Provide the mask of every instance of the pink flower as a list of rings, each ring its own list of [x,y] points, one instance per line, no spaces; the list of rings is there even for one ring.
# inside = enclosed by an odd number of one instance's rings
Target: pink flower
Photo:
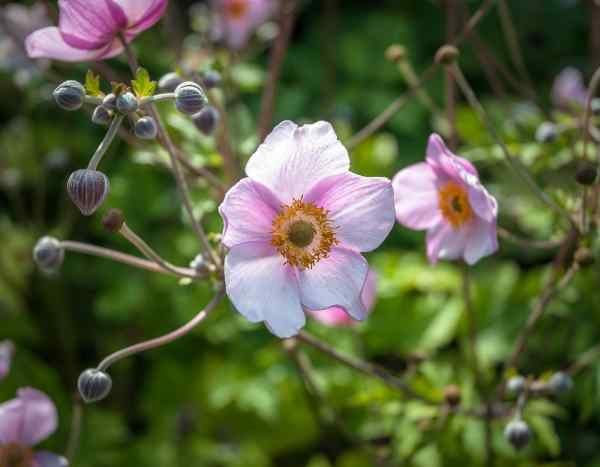
[[[281,337],[293,336],[305,323],[305,310],[316,310],[339,306],[355,319],[363,320],[368,312],[360,297],[367,276],[368,264],[360,252],[371,251],[381,244],[394,224],[393,191],[389,179],[363,177],[350,172],[348,152],[339,141],[331,125],[325,121],[299,127],[291,121],[285,121],[277,126],[252,156],[246,167],[247,176],[230,189],[219,209],[224,221],[223,244],[230,249],[225,260],[225,279],[227,294],[237,310],[252,322],[264,321],[273,333]]]
[[[572,67],[568,67],[561,71],[554,81],[552,91],[552,98],[555,105],[564,110],[574,109],[572,107],[584,107],[586,103],[588,91],[584,84],[583,76],[580,71]]]
[[[0,380],[4,379],[8,373],[10,369],[11,362],[14,351],[14,346],[12,342],[8,340],[0,341]]]
[[[497,202],[479,182],[477,171],[470,162],[451,153],[439,135],[433,134],[429,139],[425,163],[418,163],[399,172],[393,180],[395,194],[396,216],[399,223],[415,230],[427,230],[427,252],[430,262],[435,264],[439,258],[452,260],[462,258],[469,264],[473,264],[483,257],[492,254],[498,247],[496,230],[497,214]]]
[[[39,467],[64,467],[69,464],[64,457],[45,451],[33,452],[32,447],[51,435],[57,429],[57,412],[53,403],[43,392],[30,388],[22,388],[17,391],[17,397],[0,405],[0,466],[11,465]]]
[[[121,33],[129,43],[135,36],[154,25],[162,16],[166,8],[168,0],[59,0],[59,27],[47,27],[36,31],[27,37],[25,42],[28,55],[33,58],[47,58],[71,62],[103,60],[117,55],[124,49],[118,37]]]
[[[309,311],[309,314],[324,325],[335,327],[342,326],[350,326],[357,322],[351,319],[344,309],[337,306],[322,310]],[[375,304],[376,299],[377,277],[376,273],[371,269],[368,270],[367,278],[361,293],[361,299],[368,313],[371,312]]]
[[[246,44],[250,35],[271,16],[273,9],[273,0],[213,0],[213,6],[217,13],[215,20],[213,33],[217,39],[224,39],[228,46],[233,49],[240,49]]]

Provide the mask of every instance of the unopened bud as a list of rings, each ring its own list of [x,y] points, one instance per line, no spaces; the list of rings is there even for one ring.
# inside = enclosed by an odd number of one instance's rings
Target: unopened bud
[[[199,272],[203,271],[206,267],[207,264],[203,254],[198,254],[190,263],[190,267],[198,272]]]
[[[221,84],[221,74],[216,71],[212,70],[208,70],[203,74],[202,83],[207,89],[211,89],[217,87]]]
[[[543,143],[547,143],[555,141],[558,135],[557,127],[553,122],[545,121],[539,125],[537,129],[535,134],[535,138],[538,142]]]
[[[108,125],[112,118],[112,112],[103,105],[98,105],[94,110],[92,117],[92,122],[99,125]]]
[[[33,258],[35,262],[42,271],[49,274],[57,272],[60,268],[64,260],[64,250],[61,246],[59,240],[53,237],[48,236],[44,236],[37,242],[33,250]]]
[[[456,406],[460,404],[461,400],[461,393],[460,388],[456,385],[449,385],[444,388],[443,395],[444,393],[444,398],[448,405],[452,406]]]
[[[122,210],[114,208],[112,208],[107,211],[107,213],[103,216],[102,221],[103,226],[111,233],[117,233],[121,228],[124,222],[124,216]]]
[[[596,164],[590,161],[582,161],[579,165],[575,176],[577,183],[582,185],[587,186],[594,184],[596,180],[597,176],[597,168]]]
[[[151,117],[147,116],[141,118],[135,123],[134,130],[136,137],[147,140],[155,139],[157,135],[157,126],[155,120]]]
[[[116,110],[116,100],[117,98],[115,94],[111,93],[107,95],[106,95],[103,100],[102,105],[109,110]]]
[[[203,133],[208,136],[213,132],[218,125],[220,118],[219,112],[212,106],[208,106],[192,116],[192,120],[196,127]]]
[[[445,65],[449,65],[455,62],[460,54],[459,50],[455,46],[446,44],[439,48],[435,55],[435,62],[439,64]]]
[[[385,54],[386,59],[392,62],[396,63],[402,61],[406,57],[407,53],[406,48],[399,44],[392,44],[386,49]]]
[[[60,84],[53,92],[53,96],[58,106],[65,110],[70,111],[77,110],[82,107],[86,93],[85,89],[82,84],[74,80],[69,80]]]
[[[104,201],[109,191],[109,181],[105,174],[95,170],[85,169],[81,169],[72,173],[67,182],[67,190],[70,197],[74,204],[78,207],[82,214],[88,216],[94,213]]]
[[[176,107],[180,112],[191,115],[195,114],[201,110],[207,104],[207,99],[201,87],[198,84],[188,81],[181,84],[175,89],[176,103]]]
[[[116,107],[119,112],[123,114],[126,114],[134,112],[138,109],[138,101],[136,97],[130,92],[126,92],[116,98]]]
[[[548,383],[548,386],[552,392],[556,395],[561,395],[571,390],[573,386],[573,382],[571,376],[566,373],[560,371],[553,374]]]
[[[518,375],[509,379],[507,386],[508,392],[514,395],[520,395],[524,390],[526,385],[526,381],[524,377],[520,375]]]
[[[516,450],[520,450],[526,446],[529,442],[531,438],[531,431],[528,425],[524,421],[519,419],[515,419],[508,423],[504,431],[504,436],[511,444]]]
[[[81,373],[78,379],[78,389],[81,396],[86,403],[96,402],[105,398],[110,393],[112,386],[112,378],[106,373],[97,369],[88,369]]]
[[[182,82],[183,84],[183,80],[176,72],[171,72],[166,74],[159,79],[158,85],[160,92],[173,92]]]

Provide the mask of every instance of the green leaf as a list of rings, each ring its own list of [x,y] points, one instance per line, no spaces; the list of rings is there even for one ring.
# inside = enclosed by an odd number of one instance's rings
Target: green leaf
[[[147,70],[141,67],[136,71],[136,79],[132,80],[132,87],[137,97],[141,98],[151,96],[153,95],[156,89],[157,85],[156,81],[152,81],[149,74]]]
[[[528,416],[527,418],[530,424],[542,445],[546,448],[550,455],[555,457],[559,455],[561,449],[560,440],[555,431],[552,421],[548,417],[534,415],[536,416]]]
[[[100,88],[100,79],[99,75],[95,75],[92,70],[88,70],[86,74],[85,82],[84,86],[88,95],[95,96],[100,96],[103,94]]]

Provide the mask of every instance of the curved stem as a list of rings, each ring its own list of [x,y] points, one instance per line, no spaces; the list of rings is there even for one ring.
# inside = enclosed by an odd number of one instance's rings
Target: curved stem
[[[106,371],[110,366],[118,361],[130,356],[165,345],[187,334],[205,319],[218,304],[224,295],[224,290],[220,289],[208,305],[186,324],[175,330],[165,335],[146,341],[136,344],[116,352],[108,356],[98,365],[97,369],[101,371]]]
[[[175,100],[175,93],[160,93],[162,94],[157,94],[150,96],[142,98],[139,103],[140,106],[143,106],[151,104],[158,102],[163,101]]]
[[[71,423],[67,447],[65,451],[65,456],[70,463],[74,465],[74,458],[76,454],[79,443],[81,432],[81,428],[83,409],[80,399],[76,398],[73,404]]]
[[[122,123],[124,117],[122,115],[118,115],[112,120],[107,132],[88,165],[88,170],[96,170],[102,158],[110,146],[120,127]]]
[[[94,105],[98,105],[102,104],[103,100],[103,99],[97,96],[86,95],[84,98],[84,103]]]

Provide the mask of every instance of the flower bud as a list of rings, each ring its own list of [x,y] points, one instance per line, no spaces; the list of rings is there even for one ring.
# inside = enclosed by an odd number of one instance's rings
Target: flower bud
[[[103,105],[98,105],[94,110],[92,117],[92,122],[99,125],[108,125],[112,118],[112,112]]]
[[[514,395],[520,395],[524,390],[526,385],[526,381],[524,377],[520,375],[518,375],[509,379],[507,386],[508,392]]]
[[[82,84],[74,80],[69,80],[60,84],[53,92],[53,96],[58,106],[65,110],[70,111],[77,110],[82,107],[86,93],[85,89]]]
[[[35,262],[42,271],[49,274],[57,272],[61,266],[64,260],[64,250],[61,246],[59,240],[53,237],[48,236],[44,236],[37,242],[33,250],[33,258]]]
[[[88,369],[81,373],[78,379],[78,389],[81,396],[86,403],[89,403],[99,401],[103,399],[110,393],[112,386],[112,380],[109,374],[97,369]]]
[[[444,388],[443,395],[444,393],[444,398],[448,405],[453,406],[457,406],[461,401],[461,393],[460,388],[456,385],[449,385]]]
[[[107,213],[103,216],[102,221],[103,226],[111,233],[117,233],[121,228],[124,222],[124,216],[122,210],[114,208],[112,208],[107,211]]]
[[[505,427],[504,434],[505,437],[517,451],[525,447],[529,442],[531,438],[531,431],[528,425],[522,420],[518,419],[514,419]]]
[[[158,83],[159,90],[162,92],[172,92],[184,81],[178,74],[174,72],[170,72],[161,77]]]
[[[536,141],[543,143],[547,143],[555,141],[558,135],[557,127],[553,122],[545,121],[539,125],[536,131],[535,136]]]
[[[573,386],[573,382],[571,376],[566,373],[560,371],[553,374],[548,383],[549,389],[556,395],[561,395],[571,390]]]
[[[204,73],[202,80],[203,85],[208,89],[211,89],[217,87],[221,84],[221,74],[213,70],[209,70]]]
[[[200,111],[207,104],[207,99],[201,87],[197,84],[191,81],[187,81],[179,85],[175,90],[176,102],[176,106],[179,111],[186,114],[192,115]]]
[[[208,106],[192,116],[192,120],[196,127],[203,133],[208,136],[213,132],[218,125],[220,118],[219,112],[212,106]]]
[[[199,254],[189,263],[190,267],[198,272],[202,272],[206,267],[207,264],[203,254]]]
[[[130,92],[126,92],[116,98],[116,107],[119,112],[123,114],[133,113],[133,112],[137,111],[138,107],[138,101],[136,97]]]
[[[596,165],[592,162],[588,161],[582,161],[579,165],[575,176],[577,183],[582,185],[587,186],[594,184],[596,180],[597,176],[597,169]]]
[[[155,120],[151,117],[147,116],[141,118],[135,123],[134,130],[135,135],[139,138],[148,140],[156,138],[157,134],[157,126]]]
[[[445,65],[449,65],[455,62],[460,54],[459,50],[455,46],[446,44],[439,48],[435,55],[435,62],[439,64]]]
[[[67,182],[67,190],[70,197],[74,204],[78,207],[82,214],[88,216],[94,213],[104,201],[109,191],[109,180],[103,173],[95,170],[85,169],[81,169],[72,173]]]
[[[116,110],[116,101],[117,97],[112,92],[104,97],[102,104],[106,109],[111,110]]]
[[[406,48],[399,44],[392,44],[386,49],[385,54],[386,59],[392,62],[396,63],[402,61],[406,57],[407,53]]]

